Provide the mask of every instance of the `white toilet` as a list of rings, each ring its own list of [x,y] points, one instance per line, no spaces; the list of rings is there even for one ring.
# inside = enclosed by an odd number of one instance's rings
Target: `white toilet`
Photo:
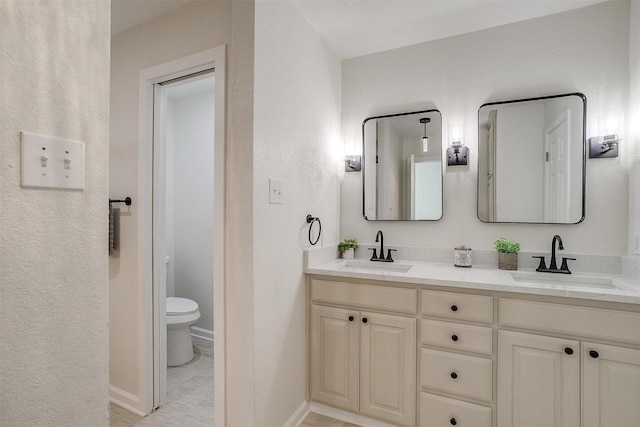
[[[184,364],[190,361],[194,358],[193,346],[190,331],[190,326],[194,324],[201,316],[196,302],[186,298],[168,297],[166,301],[167,348],[167,366],[176,366]]]

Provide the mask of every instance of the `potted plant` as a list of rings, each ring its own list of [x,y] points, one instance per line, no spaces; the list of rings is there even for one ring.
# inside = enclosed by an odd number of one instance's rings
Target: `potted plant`
[[[520,250],[520,244],[517,242],[513,242],[502,237],[495,241],[495,248],[498,252],[498,268],[505,270],[517,270],[518,264],[518,253]]]
[[[343,259],[354,259],[355,250],[359,247],[357,239],[352,238],[350,239],[345,239],[338,244],[338,249]]]

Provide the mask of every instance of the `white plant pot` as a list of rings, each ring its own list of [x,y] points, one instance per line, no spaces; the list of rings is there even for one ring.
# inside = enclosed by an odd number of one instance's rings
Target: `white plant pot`
[[[354,259],[354,256],[355,252],[354,248],[350,248],[343,252],[342,254],[342,258],[345,259]]]

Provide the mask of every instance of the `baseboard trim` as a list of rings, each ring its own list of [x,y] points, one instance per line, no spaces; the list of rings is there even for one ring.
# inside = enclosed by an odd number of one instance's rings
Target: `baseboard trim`
[[[309,413],[310,411],[310,403],[305,400],[300,405],[283,425],[283,427],[299,427]]]
[[[213,342],[214,340],[214,335],[213,331],[202,328],[191,326],[191,335],[205,340]]]
[[[148,415],[136,408],[140,402],[139,397],[109,384],[109,401],[133,413],[142,417]]]
[[[322,415],[337,419],[345,422],[362,426],[373,427],[397,427],[397,425],[391,424],[378,420],[356,414],[315,402],[310,402],[309,412],[313,412]]]

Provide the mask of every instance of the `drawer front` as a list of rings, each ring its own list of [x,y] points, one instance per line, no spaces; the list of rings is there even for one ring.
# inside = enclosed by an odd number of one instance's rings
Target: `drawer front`
[[[311,297],[314,302],[322,302],[326,303],[344,305],[361,308],[395,312],[409,314],[416,314],[417,310],[417,290],[413,289],[397,288],[381,286],[363,285],[339,282],[311,279]]]
[[[488,403],[492,401],[492,361],[487,359],[422,348],[421,353],[421,384],[422,388],[474,399]]]
[[[445,348],[471,352],[488,355],[492,355],[492,328],[488,327],[438,321],[424,318],[421,322],[421,343],[424,345],[430,345]]]
[[[504,299],[500,299],[500,325],[505,326],[537,330],[546,332],[559,333],[619,341],[636,344],[640,344],[640,313],[556,304]]]
[[[424,290],[421,292],[422,314],[457,319],[489,323],[493,321],[493,298],[486,296],[470,295],[447,292]]]
[[[491,427],[491,408],[484,406],[421,392],[420,397],[420,427],[450,427],[454,425],[458,427]]]

